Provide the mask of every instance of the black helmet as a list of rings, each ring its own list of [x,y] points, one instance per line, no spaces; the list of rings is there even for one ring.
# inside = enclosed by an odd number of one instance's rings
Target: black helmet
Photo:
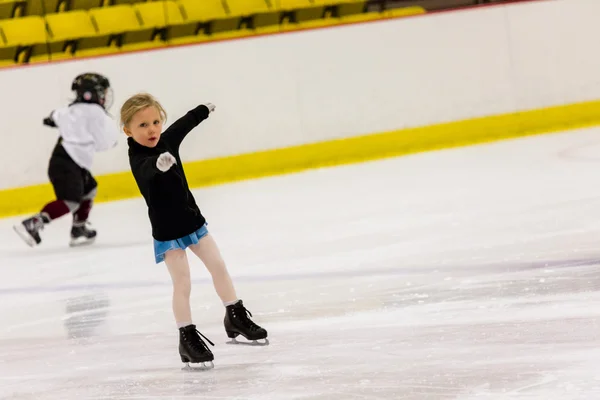
[[[71,89],[77,94],[74,103],[78,103],[82,102],[87,103],[95,103],[101,105],[104,109],[108,109],[112,104],[112,90],[108,78],[100,74],[94,73],[84,73],[79,75],[73,80]]]

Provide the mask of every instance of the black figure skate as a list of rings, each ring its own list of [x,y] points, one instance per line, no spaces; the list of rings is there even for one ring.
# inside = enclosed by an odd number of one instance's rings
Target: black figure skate
[[[35,247],[41,243],[41,238],[39,232],[43,230],[45,221],[43,216],[38,214],[24,220],[20,224],[14,225],[14,229],[17,234],[31,247]]]
[[[242,300],[240,300],[236,303],[226,307],[226,313],[224,321],[225,329],[228,337],[232,339],[228,344],[236,344],[265,345],[269,345],[269,341],[267,338],[267,331],[253,322],[250,318],[253,315],[244,306]],[[251,342],[237,342],[236,337],[241,335]],[[258,340],[262,340],[263,338],[265,342],[258,342]]]
[[[179,328],[180,336],[179,351],[182,363],[186,363],[186,367],[182,368],[185,370],[205,370],[214,368],[213,359],[214,361],[214,356],[200,336],[207,340],[210,344],[214,346],[214,343],[212,342],[198,331],[197,330],[195,325],[189,325],[185,327]],[[190,366],[190,362],[195,365]]]
[[[91,244],[95,241],[97,234],[95,230],[91,228],[88,222],[82,223],[73,224],[71,231],[71,235],[70,246],[74,247]]]

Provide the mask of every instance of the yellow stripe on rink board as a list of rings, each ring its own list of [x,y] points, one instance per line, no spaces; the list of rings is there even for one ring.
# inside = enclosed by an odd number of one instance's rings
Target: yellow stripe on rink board
[[[547,133],[600,125],[600,101],[575,104],[467,120],[328,141],[212,159],[185,163],[186,174],[191,187],[195,188],[235,181],[289,173],[315,168],[353,163],[433,150],[469,145],[524,136]],[[4,217],[38,211],[45,202],[53,198],[53,192],[49,183],[12,189],[0,190],[0,217]],[[102,202],[138,197],[139,193],[130,171],[98,176],[99,190],[97,201]]]

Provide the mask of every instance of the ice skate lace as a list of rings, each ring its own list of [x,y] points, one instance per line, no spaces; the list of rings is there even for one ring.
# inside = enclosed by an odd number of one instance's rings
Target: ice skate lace
[[[26,224],[28,229],[33,230],[43,230],[44,226],[43,220],[39,217],[34,217],[30,219],[30,220],[25,223]]]
[[[92,231],[93,229],[91,222],[87,221],[84,221],[80,222],[75,222],[73,226],[76,228],[79,228],[84,231]]]
[[[190,332],[189,339],[191,347],[198,351],[203,350],[208,348],[204,342],[198,337],[200,336],[213,346],[215,344],[211,341],[209,339],[196,329],[193,330],[195,331]],[[194,332],[198,334],[199,336],[192,334],[194,333]]]
[[[255,331],[261,329],[258,325],[253,322],[249,317],[253,317],[249,310],[242,306],[243,307],[239,307],[233,308],[232,312],[232,316],[240,321],[244,326],[248,328],[252,331]]]

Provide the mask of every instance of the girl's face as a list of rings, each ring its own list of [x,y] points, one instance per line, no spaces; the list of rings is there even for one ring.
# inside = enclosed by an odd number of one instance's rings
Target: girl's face
[[[127,126],[123,128],[128,137],[132,137],[135,141],[141,145],[152,148],[156,146],[161,136],[163,122],[160,114],[157,108],[153,106],[149,106],[137,112],[133,117]]]

